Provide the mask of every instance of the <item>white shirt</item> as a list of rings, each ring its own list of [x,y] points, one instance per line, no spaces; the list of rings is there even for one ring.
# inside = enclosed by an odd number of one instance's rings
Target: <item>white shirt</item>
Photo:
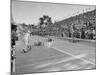
[[[24,39],[25,39],[25,43],[27,46],[28,43],[30,34],[28,33],[26,33]]]

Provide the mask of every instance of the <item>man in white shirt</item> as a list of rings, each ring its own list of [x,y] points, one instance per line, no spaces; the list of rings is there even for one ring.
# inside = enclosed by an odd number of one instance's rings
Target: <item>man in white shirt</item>
[[[27,33],[26,32],[24,37],[25,43],[25,47],[24,52],[27,52],[29,49],[29,41],[30,35],[30,31],[29,31]]]

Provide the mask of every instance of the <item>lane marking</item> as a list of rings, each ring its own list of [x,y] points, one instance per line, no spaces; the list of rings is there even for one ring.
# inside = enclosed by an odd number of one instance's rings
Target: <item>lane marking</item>
[[[88,67],[84,69],[92,69],[94,67],[92,66],[88,66]]]
[[[62,66],[65,68],[69,66],[73,64],[70,63],[68,63]]]
[[[67,67],[66,70],[74,70],[79,66],[77,65],[71,65]]]
[[[51,47],[52,48],[56,50],[69,55],[77,59],[79,59],[87,63],[89,63],[93,65],[94,65],[96,64],[92,62],[83,58],[81,58],[78,56],[76,56],[70,53],[63,50],[57,49],[59,48]]]
[[[61,57],[62,57],[62,54],[63,54],[64,57],[64,53],[61,54],[61,55],[52,56],[43,58],[42,60],[54,58],[58,57],[56,58]],[[30,60],[26,61],[27,63],[33,61],[35,59]],[[21,63],[16,63],[19,64]],[[25,66],[24,64],[23,66]],[[65,53],[65,55],[66,55],[66,54]],[[36,63],[35,62],[35,64],[36,64]]]
[[[55,61],[54,61],[50,63],[46,62],[42,63],[44,62],[37,64],[29,64],[17,67],[15,68],[20,68],[32,66],[39,65],[33,68],[39,69],[37,68],[43,68],[51,65],[55,65],[65,62],[70,61],[76,58],[72,57],[69,57],[71,58],[65,58]],[[79,54],[81,55],[77,55],[77,57],[81,58],[86,56],[83,54]]]
[[[16,68],[26,67],[31,66],[37,65],[37,63],[32,64],[34,63],[30,64],[20,66],[16,66]],[[58,56],[53,56],[47,57],[42,60],[44,60],[47,59],[45,60],[49,59],[57,57],[57,58],[63,56],[61,55],[56,55]],[[29,60],[28,62],[27,60],[27,63],[32,61],[33,60]],[[19,64],[21,63],[16,63]],[[64,53],[63,52],[63,54],[64,54]],[[39,62],[39,64],[40,64],[40,63]]]
[[[41,64],[37,66],[33,67],[36,69],[42,68],[52,65],[52,63],[47,63],[43,64],[41,66]]]
[[[60,64],[61,63],[70,61],[76,59],[73,57],[69,57],[71,58],[65,58],[67,59],[63,58],[65,59],[59,61],[59,62],[54,63],[53,65]],[[76,56],[80,58],[86,56],[84,54],[82,55],[78,55]]]
[[[61,71],[61,68],[53,68],[55,67],[52,68],[41,70],[42,72],[46,71],[50,72],[51,71]]]
[[[78,63],[81,65],[84,65],[82,66],[89,64],[87,63],[86,63],[82,61],[83,62]]]
[[[35,67],[36,69],[43,68],[50,66],[56,65],[59,64],[70,61],[70,60],[74,60],[76,58],[72,57],[69,57],[71,58],[66,58],[59,60],[55,62],[47,63],[41,64]],[[86,56],[84,55],[78,55],[79,58]]]

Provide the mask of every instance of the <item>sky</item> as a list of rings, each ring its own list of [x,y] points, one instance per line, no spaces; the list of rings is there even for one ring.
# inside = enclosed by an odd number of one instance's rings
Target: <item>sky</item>
[[[90,11],[96,9],[96,7],[92,5],[81,5],[65,4],[49,3],[38,2],[26,1],[20,1],[12,0],[11,10],[13,21],[17,23],[33,24],[37,25],[39,22],[39,18],[43,16],[43,15],[47,15],[51,17],[52,21],[52,22],[57,21],[59,21],[75,15],[85,12]]]

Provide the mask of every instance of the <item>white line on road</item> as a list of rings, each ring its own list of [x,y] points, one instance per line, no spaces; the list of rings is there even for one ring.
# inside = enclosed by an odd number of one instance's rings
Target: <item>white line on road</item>
[[[52,65],[52,63],[44,63],[46,64],[41,64],[34,67],[36,69],[42,68]]]
[[[46,72],[55,71],[61,71],[62,69],[57,67],[53,68],[55,67],[51,68],[47,68],[40,71],[42,72]]]
[[[78,56],[76,56],[70,53],[60,49],[54,47],[50,47],[56,50],[69,55],[77,59],[79,59],[87,63],[89,63],[93,65],[94,65],[96,64],[92,62],[83,58],[81,58]]]
[[[37,64],[30,64],[17,67],[15,68],[21,68],[25,67],[34,66],[35,69],[43,68],[46,67],[59,64],[61,63],[70,61],[76,59],[73,57],[69,57],[71,58],[63,58],[63,59],[51,62],[46,62],[42,63],[44,62]],[[79,58],[81,58],[87,56],[85,54],[81,54],[76,56]]]
[[[73,57],[69,57],[71,58],[64,58],[58,61],[54,62],[48,62],[50,63],[45,62],[44,64],[37,65],[35,68],[37,69],[46,67],[59,64],[70,61],[76,59]],[[83,54],[79,55],[76,56],[80,58],[86,56]]]

